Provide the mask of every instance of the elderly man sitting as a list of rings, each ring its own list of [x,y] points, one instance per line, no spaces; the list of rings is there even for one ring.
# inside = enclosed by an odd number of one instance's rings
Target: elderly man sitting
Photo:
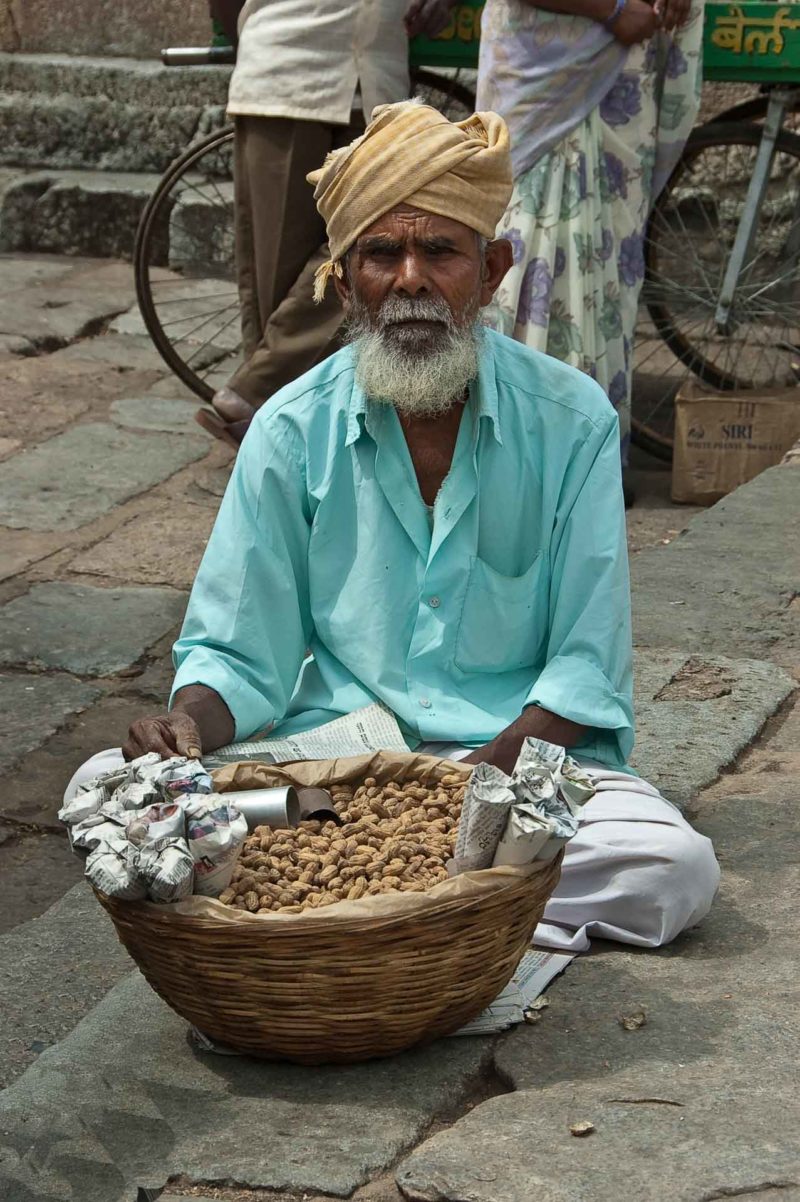
[[[629,595],[617,417],[599,385],[571,368],[481,326],[480,315],[513,261],[510,243],[490,240],[512,189],[507,129],[493,112],[454,125],[432,108],[406,103],[377,108],[364,136],[331,156],[310,178],[327,225],[332,258],[319,272],[320,291],[331,276],[348,315],[350,345],[277,394],[258,414],[245,439],[193,589],[185,623],[174,653],[177,669],[169,712],[133,723],[123,753],[197,754],[270,727],[286,733],[307,729],[380,699],[395,713],[411,744],[435,752],[444,740],[469,748],[466,759],[511,769],[526,735],[562,744],[591,768],[599,788],[564,859],[562,878],[536,937],[554,947],[581,949],[593,934],[644,946],[663,944],[707,914],[719,877],[712,848],[657,791],[625,767],[633,743]],[[91,760],[80,775],[92,775],[118,751]]]

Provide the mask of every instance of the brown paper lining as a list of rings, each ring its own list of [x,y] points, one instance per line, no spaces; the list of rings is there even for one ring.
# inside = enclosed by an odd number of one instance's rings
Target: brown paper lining
[[[168,913],[234,924],[249,923],[270,923],[275,929],[299,922],[312,928],[344,923],[388,923],[422,913],[428,915],[456,900],[477,902],[486,895],[553,867],[548,863],[536,862],[522,867],[500,867],[465,873],[440,883],[423,893],[401,892],[369,896],[295,914],[254,914],[224,905],[216,899],[195,895],[169,906]],[[393,780],[400,783],[411,777],[433,784],[446,775],[457,773],[466,781],[472,769],[460,763],[425,755],[388,752],[329,760],[297,762],[276,766],[251,761],[229,764],[212,772],[215,788],[220,794],[245,789],[294,785],[328,788],[338,784],[358,783],[371,776],[380,784]],[[167,912],[164,906],[156,906],[161,913]]]

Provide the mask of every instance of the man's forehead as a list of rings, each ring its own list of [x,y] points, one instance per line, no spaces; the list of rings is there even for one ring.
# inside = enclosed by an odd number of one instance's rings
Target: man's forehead
[[[447,238],[459,243],[466,238],[474,238],[474,231],[464,223],[405,204],[401,204],[393,208],[376,220],[362,233],[357,241],[373,237],[404,238],[436,237]]]

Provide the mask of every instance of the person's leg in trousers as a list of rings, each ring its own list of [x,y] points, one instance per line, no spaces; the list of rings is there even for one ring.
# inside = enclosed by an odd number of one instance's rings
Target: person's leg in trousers
[[[241,327],[244,358],[249,358],[259,344],[264,323],[259,308],[255,265],[256,261],[252,213],[253,202],[250,193],[250,179],[247,167],[248,152],[247,141],[251,125],[247,118],[239,117],[235,119],[234,156],[234,199],[235,255],[241,318]]]
[[[261,341],[230,382],[230,387],[255,407],[316,363],[327,351],[342,321],[341,307],[332,289],[320,306],[313,303],[313,273],[326,257],[324,224],[317,211],[306,175],[320,165],[331,148],[348,143],[363,128],[339,127],[314,122],[247,117],[246,166],[249,185],[246,195],[252,231],[257,300],[262,326]]]

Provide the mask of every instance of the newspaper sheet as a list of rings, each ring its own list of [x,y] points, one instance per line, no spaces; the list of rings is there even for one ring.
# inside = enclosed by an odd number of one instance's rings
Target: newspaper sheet
[[[312,760],[354,756],[381,750],[407,751],[408,747],[392,712],[381,704],[375,703],[310,731],[278,738],[267,738],[230,744],[216,750],[212,756],[204,757],[204,764],[209,767],[216,767],[226,763],[244,760],[257,760],[272,764],[298,760]]]
[[[470,1022],[455,1032],[452,1036],[496,1034],[524,1021],[527,1012],[549,983],[566,968],[574,956],[568,953],[557,953],[531,947],[524,955],[511,981],[490,1006]]]

